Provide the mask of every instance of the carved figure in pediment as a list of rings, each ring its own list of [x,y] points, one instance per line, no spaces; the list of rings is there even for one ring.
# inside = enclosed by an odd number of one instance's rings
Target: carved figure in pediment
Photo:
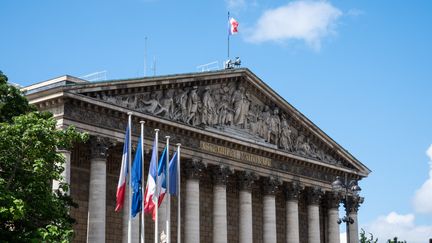
[[[158,100],[158,93],[154,92],[153,91],[150,95],[150,97],[148,101],[144,100],[141,102],[145,105],[142,109],[143,112],[147,112],[151,114],[155,114],[155,112],[161,108],[161,106]]]
[[[203,124],[208,125],[213,125],[217,123],[218,118],[216,117],[215,110],[215,103],[211,94],[210,86],[206,86],[203,94],[202,101],[203,106],[202,109],[202,115],[201,120]]]
[[[270,124],[270,119],[271,115],[269,106],[265,105],[267,106],[264,106],[264,109],[262,113],[262,119],[261,123],[262,123],[260,127],[261,127],[261,132],[260,136],[264,138],[267,142],[271,142],[268,139],[269,128]]]
[[[243,120],[241,124],[241,126],[243,129],[247,129],[248,127],[247,120],[247,116],[249,113],[250,106],[251,102],[250,97],[250,93],[246,91],[245,96],[242,102],[242,117],[241,119]]]
[[[116,98],[114,97],[103,94],[100,96],[101,99],[110,103],[116,104],[117,102]]]
[[[244,105],[245,96],[244,91],[244,87],[240,87],[236,90],[234,91],[231,102],[232,102],[235,113],[234,114],[234,125],[243,125],[244,123],[245,117],[247,113],[244,110],[245,106]]]
[[[281,126],[280,145],[283,149],[290,151],[293,151],[294,141],[293,143],[292,131],[289,124],[288,125],[288,121],[285,116],[282,116]]]
[[[252,105],[247,117],[247,122],[249,125],[249,130],[255,135],[259,135],[260,125],[261,124],[259,118],[260,120],[261,115],[260,112],[260,108],[258,104],[254,104]]]
[[[186,122],[188,113],[187,105],[188,93],[189,92],[186,88],[185,90],[180,89],[178,90],[177,91],[174,100],[176,109],[175,109],[173,117],[173,119],[179,121]]]
[[[280,133],[280,125],[279,108],[277,107],[275,107],[273,111],[273,116],[272,114],[269,120],[270,122],[269,130],[267,134],[267,142],[274,143],[272,144],[277,144],[279,135]]]
[[[161,115],[167,118],[172,118],[174,112],[174,108],[173,91],[171,90],[166,90],[162,99],[161,100],[160,104],[160,108],[159,110],[154,112],[154,115]]]
[[[186,121],[186,123],[193,125],[197,125],[198,123],[196,117],[195,118],[198,109],[199,97],[197,93],[197,86],[194,86],[190,92],[189,93],[187,101],[187,109],[188,113]]]

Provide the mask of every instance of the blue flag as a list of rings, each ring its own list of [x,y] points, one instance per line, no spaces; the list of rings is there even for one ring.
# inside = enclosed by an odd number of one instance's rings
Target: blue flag
[[[136,152],[132,167],[131,181],[132,191],[132,200],[131,213],[132,217],[135,217],[142,209],[142,165],[143,167],[142,158],[141,139],[140,137]]]
[[[169,174],[170,178],[169,185],[169,193],[172,195],[176,196],[177,194],[177,169],[178,171],[177,164],[177,152],[176,152],[169,163]]]

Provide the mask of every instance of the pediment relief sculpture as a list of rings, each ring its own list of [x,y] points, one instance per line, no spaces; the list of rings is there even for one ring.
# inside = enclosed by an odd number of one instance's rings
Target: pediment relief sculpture
[[[203,86],[193,86],[180,89],[165,89],[125,95],[118,94],[112,95],[96,93],[96,98],[107,102],[141,112],[161,117],[166,119],[204,128],[204,129],[222,132],[260,142],[291,153],[337,165],[342,165],[341,161],[336,159],[304,134],[299,127],[295,126],[290,120],[290,116],[278,107],[272,104],[266,104],[252,94],[243,86],[235,82],[230,82]]]

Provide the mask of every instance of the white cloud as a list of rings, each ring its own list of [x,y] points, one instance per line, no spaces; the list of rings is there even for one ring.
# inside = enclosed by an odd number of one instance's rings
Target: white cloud
[[[430,146],[426,152],[429,158],[429,177],[417,191],[416,191],[413,202],[416,212],[423,213],[432,213],[432,145],[430,145]]]
[[[364,226],[366,232],[371,232],[374,236],[374,238],[378,238],[380,242],[384,242],[388,239],[393,239],[393,237],[397,236],[399,240],[405,240],[411,243],[421,243],[425,242],[432,237],[432,225],[415,225],[415,216],[411,214],[402,215],[395,212],[391,212],[386,216],[379,216],[376,220],[369,224]]]
[[[304,41],[311,47],[316,50],[320,49],[322,39],[325,37],[335,33],[335,27],[338,20],[342,15],[342,11],[338,9],[326,1],[297,0],[275,9],[265,11],[253,28],[249,30],[249,34],[246,39],[251,42],[258,43],[269,41],[279,42],[283,42],[291,39]]]

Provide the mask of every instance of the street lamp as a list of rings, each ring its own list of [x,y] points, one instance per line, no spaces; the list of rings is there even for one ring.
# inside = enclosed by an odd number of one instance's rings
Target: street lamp
[[[348,193],[349,193],[355,196],[358,196],[358,194],[361,190],[361,189],[358,185],[357,180],[351,180],[348,184],[347,181],[347,175],[345,175],[345,182],[342,181],[338,175],[335,180],[332,184],[332,190],[338,193],[344,192],[344,195],[345,203],[348,204]],[[338,225],[344,222],[348,224],[353,224],[354,220],[350,217],[349,216],[347,211],[346,210],[346,214],[343,218],[339,218],[337,221]]]

